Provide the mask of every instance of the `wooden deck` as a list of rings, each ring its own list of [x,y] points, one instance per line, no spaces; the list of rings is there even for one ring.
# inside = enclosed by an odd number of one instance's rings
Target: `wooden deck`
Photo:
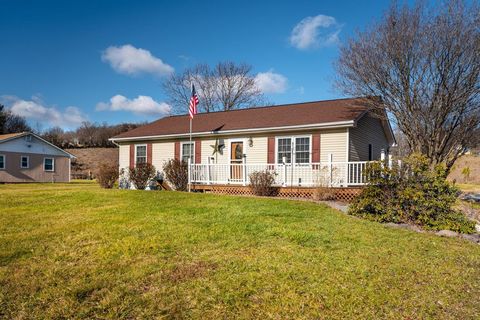
[[[191,189],[192,191],[209,193],[233,195],[253,195],[253,193],[249,186],[210,184],[211,185],[203,184],[192,184]],[[314,187],[297,187],[279,187],[278,197],[291,198],[312,199],[315,189]],[[361,191],[362,187],[333,187],[329,188],[334,192],[335,201],[351,202]]]

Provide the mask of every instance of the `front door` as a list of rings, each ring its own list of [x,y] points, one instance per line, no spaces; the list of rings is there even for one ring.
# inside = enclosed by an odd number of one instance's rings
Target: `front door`
[[[243,163],[243,142],[231,142],[230,155],[231,162],[230,171],[231,181],[238,182],[244,181],[243,180],[243,172],[241,164]]]

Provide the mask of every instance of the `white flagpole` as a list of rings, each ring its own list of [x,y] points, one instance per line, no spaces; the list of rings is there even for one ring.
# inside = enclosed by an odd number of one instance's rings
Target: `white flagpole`
[[[194,149],[192,145],[192,122],[193,118],[190,114],[189,127],[189,143],[190,155],[189,159],[188,164],[189,165],[188,172],[190,172],[191,168],[192,160],[192,152]],[[189,175],[188,192],[191,192],[191,183],[190,179],[191,177],[189,173]],[[193,91],[193,82],[191,82],[191,87]],[[189,113],[190,111],[190,104],[189,106]]]

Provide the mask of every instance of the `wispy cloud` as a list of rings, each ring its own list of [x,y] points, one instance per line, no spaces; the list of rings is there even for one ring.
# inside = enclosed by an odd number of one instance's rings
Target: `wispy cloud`
[[[63,109],[59,109],[53,106],[47,106],[40,98],[35,96],[30,99],[32,100],[24,100],[14,96],[2,96],[1,99],[12,113],[23,117],[31,122],[38,122],[49,127],[56,126],[64,128],[74,128],[79,126],[83,122],[88,120],[87,116],[81,112],[80,108],[73,106],[69,106]]]
[[[171,107],[167,103],[155,101],[152,97],[148,96],[139,95],[138,97],[133,99],[129,99],[122,95],[114,95],[108,103],[102,102],[98,103],[96,107],[96,111],[127,111],[132,112],[137,114],[150,115],[164,115],[170,113]]]
[[[312,17],[307,17],[301,20],[292,30],[289,40],[291,45],[299,49],[304,50],[312,48],[336,45],[339,41],[339,37],[342,27],[336,20],[334,17],[323,15],[319,15]]]
[[[255,78],[256,83],[260,90],[264,93],[282,93],[286,91],[288,83],[288,79],[283,75],[273,72],[271,69],[270,71],[257,74]]]
[[[108,47],[102,54],[102,61],[109,63],[110,65],[116,72],[129,75],[150,74],[160,76],[168,75],[174,71],[173,67],[165,63],[160,59],[151,54],[151,52],[145,49],[135,47],[129,44],[117,47],[113,46]]]

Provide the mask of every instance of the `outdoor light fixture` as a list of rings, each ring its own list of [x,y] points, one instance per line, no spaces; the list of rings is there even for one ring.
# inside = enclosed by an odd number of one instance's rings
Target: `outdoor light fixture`
[[[253,147],[253,141],[252,137],[249,137],[248,141],[249,145],[249,147]]]

